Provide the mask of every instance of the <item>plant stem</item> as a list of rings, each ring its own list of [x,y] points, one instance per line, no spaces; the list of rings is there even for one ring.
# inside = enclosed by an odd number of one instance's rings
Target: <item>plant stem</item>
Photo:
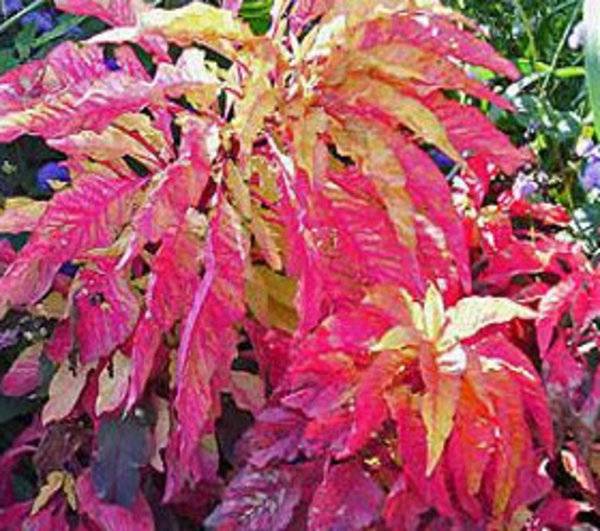
[[[586,42],[585,46],[586,64],[588,87],[594,118],[595,128],[597,140],[600,140],[600,26],[600,0],[585,0],[584,7],[584,22],[586,30]]]
[[[571,32],[576,20],[578,14],[580,13],[583,2],[583,0],[579,0],[572,11],[571,16],[553,56],[549,71],[546,76],[542,85],[540,95],[544,96],[551,78],[555,71],[561,54],[568,40],[569,35]]]
[[[529,45],[532,57],[532,64],[536,63],[538,59],[538,53],[533,30],[530,20],[525,11],[521,0],[514,0],[514,3],[522,22],[529,41]]]

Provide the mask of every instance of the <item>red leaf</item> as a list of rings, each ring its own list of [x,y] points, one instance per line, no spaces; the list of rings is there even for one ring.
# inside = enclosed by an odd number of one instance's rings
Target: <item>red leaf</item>
[[[407,10],[394,15],[384,22],[380,20],[368,22],[364,30],[364,36],[359,48],[367,49],[380,44],[398,41],[406,42],[419,48],[446,58],[451,57],[492,70],[512,79],[520,77],[519,72],[511,62],[499,56],[491,46],[483,42],[467,31],[459,29],[451,20],[446,17],[418,11],[414,12]]]
[[[460,152],[467,151],[474,156],[482,155],[489,162],[493,163],[505,173],[511,175],[526,163],[530,161],[531,155],[514,147],[506,136],[495,128],[492,122],[482,113],[476,109],[462,105],[439,94],[435,94],[423,99],[428,108],[433,111],[444,126],[451,142]]]
[[[564,529],[572,529],[577,526],[578,521],[577,517],[579,513],[591,509],[585,503],[575,500],[562,498],[557,494],[552,494],[536,511],[533,519],[540,528],[549,527],[554,527]]]
[[[154,531],[154,522],[151,510],[143,495],[139,493],[130,509],[117,505],[105,503],[99,500],[95,494],[89,473],[85,473],[78,478],[76,490],[79,504],[78,511],[85,514],[97,525],[102,529],[108,531],[119,531],[123,529],[134,531]]]
[[[254,425],[243,436],[237,448],[244,461],[247,461],[254,466],[261,468],[265,467],[272,462],[281,461],[293,461],[299,454],[301,441],[306,420],[304,416],[290,409],[279,407],[267,407],[257,415]]]
[[[384,498],[383,491],[370,476],[356,461],[331,466],[326,472],[324,479],[315,492],[309,511],[309,520],[308,529],[312,531],[327,530],[334,528],[340,528],[350,530],[358,530],[367,528],[378,520],[380,511]]]
[[[262,531],[267,530],[284,531],[292,522],[295,512],[305,496],[312,494],[313,485],[320,480],[321,474],[319,463],[308,462],[304,464],[281,466],[274,468],[259,469],[252,467],[247,467],[238,473],[225,492],[222,502],[206,521],[204,525],[221,531]]]
[[[132,224],[136,232],[136,236],[142,240],[139,244],[144,245],[144,240],[158,242],[167,231],[177,229],[183,222],[187,209],[197,204],[206,185],[210,174],[210,157],[206,143],[211,133],[210,125],[200,120],[188,119],[185,123],[182,134],[182,144],[180,156],[177,162],[167,167],[163,173],[159,174],[152,179],[151,188],[146,201],[142,208],[137,211],[132,220]]]
[[[142,395],[148,380],[150,377],[155,363],[157,351],[160,347],[161,337],[161,333],[159,328],[151,317],[150,318],[145,313],[138,323],[133,336],[132,347],[131,376],[129,392],[127,402],[127,409],[130,409]]]
[[[25,349],[13,363],[9,371],[4,376],[0,388],[1,393],[8,396],[22,396],[28,394],[37,388],[41,383],[40,365],[39,358],[43,347],[43,343],[37,343]]]
[[[162,244],[151,263],[151,270],[146,297],[146,302],[149,313],[148,317],[153,320],[162,331],[168,331],[176,321],[186,314],[191,304],[193,296],[193,289],[197,282],[197,274],[200,256],[200,248],[198,237],[184,225],[175,234],[165,236]]]
[[[191,310],[186,320],[178,353],[177,366],[177,393],[175,405],[179,421],[177,429],[180,433],[180,446],[182,464],[191,459],[202,434],[213,432],[212,422],[219,412],[218,392],[228,384],[230,364],[237,351],[237,333],[233,325],[243,318],[244,274],[245,264],[248,253],[247,244],[241,231],[238,218],[230,205],[222,197],[217,211],[210,223],[205,250],[205,274],[195,293]]]
[[[96,270],[86,269],[79,274],[76,280],[79,286],[76,290],[73,297],[76,310],[75,331],[80,352],[81,362],[87,363],[109,355],[117,347],[123,343],[134,329],[139,313],[139,304],[129,285],[127,278],[122,273],[106,268]]]
[[[132,198],[143,181],[112,178],[96,175],[89,175],[78,179],[73,189],[67,190],[55,196],[27,243],[15,260],[0,279],[0,301],[5,297],[14,305],[18,305],[31,303],[42,297],[52,283],[53,278],[62,264],[79,256],[90,249],[109,246],[128,218],[132,209]]]

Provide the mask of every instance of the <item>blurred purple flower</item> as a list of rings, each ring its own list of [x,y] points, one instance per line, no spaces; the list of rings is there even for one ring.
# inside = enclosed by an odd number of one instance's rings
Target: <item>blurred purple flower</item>
[[[70,178],[69,171],[67,167],[56,162],[49,162],[40,168],[37,173],[36,182],[38,190],[47,193],[51,193],[52,191],[51,181],[70,182]]]
[[[37,33],[44,33],[50,31],[56,26],[57,22],[56,16],[57,12],[52,8],[41,8],[26,14],[21,17],[19,22],[22,26],[30,24],[34,25]],[[5,0],[4,5],[5,15],[12,15],[20,11],[24,8],[23,0]],[[72,28],[72,30],[77,30],[77,28]]]
[[[23,8],[23,5],[22,0],[5,0],[4,5],[4,15],[11,15],[19,11]]]
[[[600,191],[600,157],[594,156],[590,156],[583,172],[580,177],[580,182],[582,187],[588,192],[595,189]]]
[[[430,155],[438,167],[443,170],[448,169],[454,166],[454,161],[449,157],[442,152],[434,148],[430,151]]]
[[[116,71],[120,70],[120,67],[115,57],[105,57],[103,61],[106,68],[110,71]]]
[[[70,277],[74,277],[78,270],[79,266],[76,265],[71,262],[66,262],[61,265],[59,272]]]
[[[526,199],[537,192],[539,189],[539,184],[534,180],[533,176],[528,174],[520,173],[515,180],[513,184],[512,190],[513,194],[516,199]]]
[[[53,12],[47,9],[40,9],[40,10],[25,14],[21,19],[21,23],[25,25],[28,24],[32,24],[35,26],[38,33],[44,33],[54,29],[56,22]]]
[[[0,331],[0,350],[8,348],[18,343],[20,334],[20,330],[17,326],[16,328],[8,329]]]

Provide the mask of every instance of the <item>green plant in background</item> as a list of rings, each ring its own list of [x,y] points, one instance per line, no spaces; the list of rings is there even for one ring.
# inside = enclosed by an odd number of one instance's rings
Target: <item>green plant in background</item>
[[[586,67],[588,75],[588,84],[597,137],[600,138],[600,2],[597,0],[585,0],[584,17]]]
[[[599,0],[585,0],[586,24],[583,23],[584,0],[506,0],[484,3],[468,0],[451,0],[449,4],[460,9],[479,24],[489,36],[492,44],[517,65],[523,77],[510,85],[498,80],[497,87],[515,106],[517,113],[510,114],[488,105],[481,106],[503,130],[508,132],[516,143],[528,145],[538,155],[538,164],[519,179],[518,186],[527,180],[535,190],[528,197],[534,201],[542,197],[559,203],[573,213],[572,236],[582,241],[588,253],[597,260],[600,255],[599,243],[600,213],[600,151],[596,147],[593,116],[591,103],[600,106],[600,74],[598,55],[599,40],[593,31],[584,31],[587,26],[599,28],[600,8]]]

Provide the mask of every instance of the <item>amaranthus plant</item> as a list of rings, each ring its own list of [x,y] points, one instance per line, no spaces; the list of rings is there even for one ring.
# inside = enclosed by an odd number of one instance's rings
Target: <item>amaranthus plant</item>
[[[28,312],[49,322],[49,339],[34,338],[2,380],[2,393],[17,396],[46,393],[42,373],[52,371],[44,409],[1,458],[0,520],[6,529],[175,529],[189,521],[218,529],[478,529],[568,527],[592,518],[598,503],[596,425],[600,387],[595,378],[599,281],[579,247],[555,236],[570,220],[562,208],[513,196],[506,178],[531,160],[529,152],[517,149],[469,101],[481,99],[510,110],[501,96],[467,75],[465,65],[476,65],[515,79],[517,70],[476,37],[474,25],[432,0],[274,1],[268,33],[258,37],[233,11],[196,2],[174,10],[157,9],[140,0],[56,0],[57,8],[78,15],[93,15],[116,27],[82,43],[63,43],[42,60],[19,67],[0,78],[0,141],[9,142],[24,134],[37,135],[65,156],[50,200],[8,199],[0,219],[2,233],[31,233],[20,251],[1,243],[0,315]],[[30,500],[15,499],[10,477],[24,463],[35,468],[39,492]],[[451,161],[443,172],[435,160]]]

